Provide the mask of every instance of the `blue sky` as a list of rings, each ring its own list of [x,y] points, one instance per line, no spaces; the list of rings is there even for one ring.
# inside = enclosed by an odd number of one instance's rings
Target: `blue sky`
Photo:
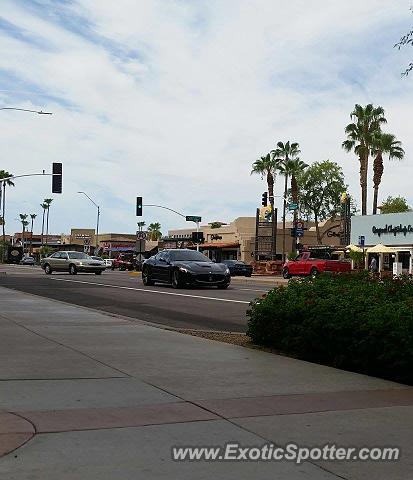
[[[55,233],[67,232],[72,227],[93,227],[95,219],[94,207],[75,192],[85,190],[102,208],[102,231],[134,232],[135,228],[134,204],[136,195],[143,196],[145,203],[160,203],[188,214],[200,214],[205,221],[230,221],[238,216],[252,216],[266,186],[258,177],[250,176],[252,162],[273,148],[277,141],[299,141],[305,163],[330,159],[342,165],[352,193],[359,199],[357,158],[341,150],[345,126],[355,103],[374,103],[384,106],[388,120],[387,129],[402,141],[407,155],[402,163],[387,162],[380,198],[401,193],[413,204],[411,181],[413,169],[410,159],[413,148],[410,113],[413,97],[413,77],[402,78],[400,73],[413,57],[413,48],[398,51],[392,47],[413,24],[409,0],[292,1],[278,0],[218,0],[206,2],[175,0],[64,0],[3,0],[0,15],[0,105],[53,111],[50,117],[0,111],[2,146],[0,168],[19,174],[47,170],[53,161],[64,162],[64,195],[56,196],[51,212],[51,228]],[[19,231],[18,213],[41,213],[39,203],[50,194],[50,182],[43,178],[21,179],[8,193],[7,231]],[[160,221],[164,229],[187,226],[179,217],[160,210],[144,209],[145,222]],[[278,179],[277,188],[281,194],[282,182]]]

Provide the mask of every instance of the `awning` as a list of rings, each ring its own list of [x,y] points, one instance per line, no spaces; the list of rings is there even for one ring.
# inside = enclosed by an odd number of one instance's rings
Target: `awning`
[[[388,253],[392,254],[393,253],[397,253],[397,249],[390,247],[380,243],[373,247],[371,247],[367,249],[367,253]]]
[[[346,249],[357,252],[363,252],[363,249],[358,246],[354,245],[355,244],[351,244],[347,246]]]
[[[222,242],[208,242],[210,243],[206,243],[200,244],[200,248],[203,249],[209,249],[228,248],[239,248],[240,244],[237,242],[226,242],[228,243]]]

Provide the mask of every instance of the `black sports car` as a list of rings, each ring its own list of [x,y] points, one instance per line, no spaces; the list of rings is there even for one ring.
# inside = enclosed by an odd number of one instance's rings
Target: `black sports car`
[[[230,272],[226,265],[213,262],[203,254],[199,252],[187,249],[172,249],[170,250],[163,250],[156,255],[148,259],[143,263],[142,274],[142,280],[145,285],[152,285],[155,283],[161,283],[170,284],[175,288],[180,288],[186,285],[215,286],[222,290],[229,286],[231,279]]]
[[[253,270],[252,266],[245,263],[241,261],[235,260],[225,260],[221,263],[223,263],[229,268],[231,276],[235,276],[237,275],[242,276],[251,277]]]

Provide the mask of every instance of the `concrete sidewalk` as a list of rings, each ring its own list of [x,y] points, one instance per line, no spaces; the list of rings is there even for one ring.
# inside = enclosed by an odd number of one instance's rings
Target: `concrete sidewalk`
[[[318,479],[323,480],[344,479],[407,480],[413,470],[411,435],[413,423],[413,389],[399,384],[232,345],[216,342],[153,327],[141,322],[0,288],[0,455],[0,478],[9,480],[50,479],[68,480],[159,479]],[[313,461],[298,465],[286,462],[174,462],[171,458],[171,446],[224,445],[228,442],[238,442],[245,446],[260,446],[267,442],[283,445],[293,441],[309,448],[329,443],[353,447],[398,446],[402,448],[402,458],[396,462],[363,462]]]

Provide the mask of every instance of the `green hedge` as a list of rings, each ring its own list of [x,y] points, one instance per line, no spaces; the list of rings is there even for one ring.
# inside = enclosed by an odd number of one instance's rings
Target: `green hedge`
[[[379,280],[365,273],[355,274],[321,275],[314,279],[291,280],[287,286],[280,286],[269,292],[267,296],[252,303],[249,311],[248,334],[255,343],[273,347],[282,352],[310,361],[406,383],[413,384],[413,282],[407,278]]]

